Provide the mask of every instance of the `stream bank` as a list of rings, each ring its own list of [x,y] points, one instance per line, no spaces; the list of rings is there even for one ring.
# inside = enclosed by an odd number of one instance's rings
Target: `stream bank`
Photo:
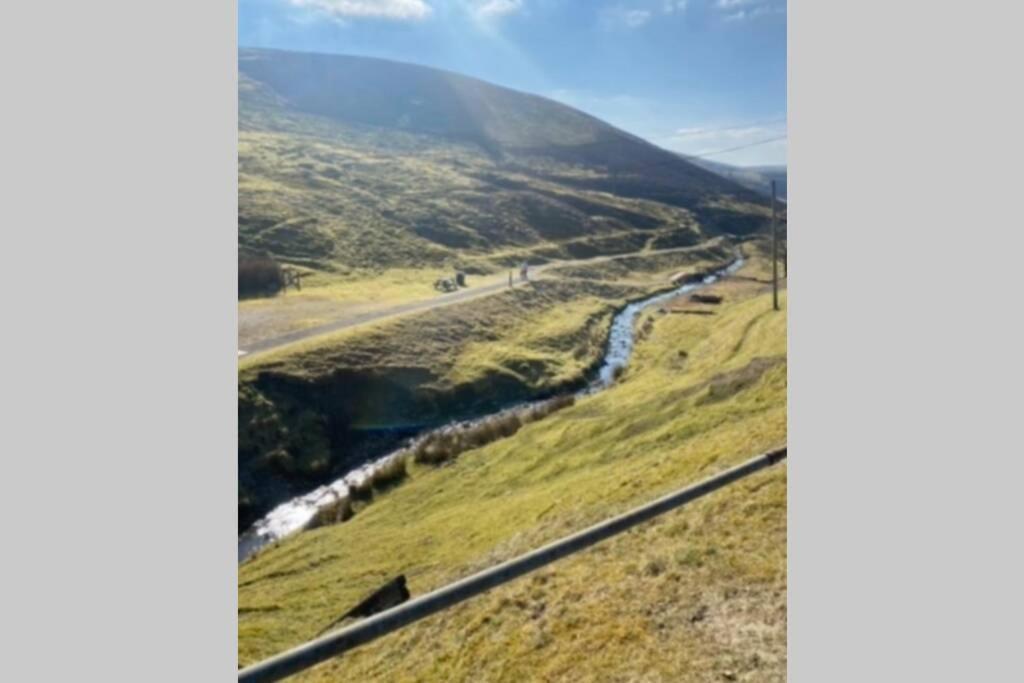
[[[541,403],[556,396],[593,394],[608,387],[629,359],[635,343],[635,318],[645,309],[706,286],[736,271],[745,263],[741,255],[731,263],[715,270],[698,273],[686,283],[628,304],[613,317],[602,356],[580,378],[539,393],[502,375],[489,377],[446,396],[435,393],[436,378],[406,369],[388,369],[394,373],[368,383],[365,377],[346,377],[347,382],[308,383],[292,378],[285,380],[270,374],[260,378],[263,392],[281,392],[283,386],[290,386],[276,404],[302,394],[304,403],[322,406],[319,415],[293,414],[298,432],[314,442],[308,452],[327,454],[342,448],[347,455],[339,467],[348,471],[327,484],[313,485],[261,516],[250,514],[256,520],[243,519],[242,491],[246,481],[240,466],[239,527],[248,529],[239,536],[239,563],[265,545],[315,524],[323,509],[347,505],[354,490],[362,489],[377,470],[393,466],[395,459],[406,457],[417,442],[447,431],[472,429],[474,424],[508,412],[536,410]],[[358,416],[371,405],[391,411],[386,429],[367,415]],[[299,467],[307,467],[311,484],[317,477],[318,458],[289,463],[295,473]],[[256,409],[257,397],[245,408],[240,394],[240,424],[243,410]],[[301,486],[304,476],[287,478],[292,487]],[[444,424],[423,422],[422,415],[433,415]],[[402,421],[418,415],[421,423]],[[239,447],[241,455],[244,443],[240,437]],[[320,482],[326,472],[319,472]]]

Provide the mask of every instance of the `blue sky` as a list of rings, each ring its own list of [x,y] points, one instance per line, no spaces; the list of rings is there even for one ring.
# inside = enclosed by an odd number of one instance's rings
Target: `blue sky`
[[[444,68],[565,102],[668,149],[690,154],[710,153],[786,136],[786,0],[239,0],[239,45],[374,56]],[[714,160],[741,165],[786,163],[786,139],[708,157]]]

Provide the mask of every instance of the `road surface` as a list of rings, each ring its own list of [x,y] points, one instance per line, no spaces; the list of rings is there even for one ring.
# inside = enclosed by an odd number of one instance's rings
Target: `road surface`
[[[350,313],[339,319],[320,325],[301,329],[249,343],[243,348],[238,350],[238,358],[256,356],[313,337],[365,325],[387,319],[434,309],[491,295],[509,289],[507,280],[494,283],[460,290],[456,292],[441,294],[434,298],[406,303],[359,313]],[[715,238],[697,245],[659,250],[642,250],[622,254],[599,256],[588,259],[556,261],[530,268],[530,280],[544,279],[546,271],[566,266],[581,266],[639,255],[652,255],[673,253],[705,248],[718,242],[722,238]],[[523,286],[522,280],[515,279],[514,286]]]

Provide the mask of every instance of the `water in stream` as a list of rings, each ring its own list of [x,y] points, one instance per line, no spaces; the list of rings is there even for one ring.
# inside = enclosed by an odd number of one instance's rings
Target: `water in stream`
[[[319,510],[337,503],[349,495],[349,487],[357,486],[377,469],[389,463],[392,459],[403,456],[404,447],[361,466],[337,480],[277,506],[238,538],[238,561],[242,562],[259,549],[286,536],[307,528],[315,519]],[[705,277],[702,281],[687,283],[669,291],[628,304],[612,321],[604,359],[593,381],[577,393],[582,396],[596,393],[608,387],[614,379],[617,369],[627,364],[634,346],[636,317],[645,309],[706,286],[737,271],[744,263],[743,257],[739,257],[728,266]],[[475,420],[445,425],[429,431],[435,431],[467,426],[475,421],[493,417],[489,415]],[[498,412],[526,410],[532,403],[509,406]],[[424,438],[425,434],[415,438]]]

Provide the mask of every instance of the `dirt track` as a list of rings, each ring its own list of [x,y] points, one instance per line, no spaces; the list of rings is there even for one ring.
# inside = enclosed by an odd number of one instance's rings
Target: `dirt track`
[[[491,295],[509,289],[507,280],[494,283],[460,290],[456,292],[441,294],[433,298],[362,312],[341,313],[338,318],[327,323],[297,330],[247,343],[238,350],[238,357],[250,357],[317,336],[408,314],[434,309]],[[659,250],[643,250],[621,254],[594,257],[589,259],[558,261],[530,268],[530,280],[544,279],[548,271],[569,265],[577,266],[597,263],[644,254],[649,255],[679,252],[707,247],[717,241],[717,238],[697,245]],[[523,286],[523,282],[517,279],[513,286]]]

